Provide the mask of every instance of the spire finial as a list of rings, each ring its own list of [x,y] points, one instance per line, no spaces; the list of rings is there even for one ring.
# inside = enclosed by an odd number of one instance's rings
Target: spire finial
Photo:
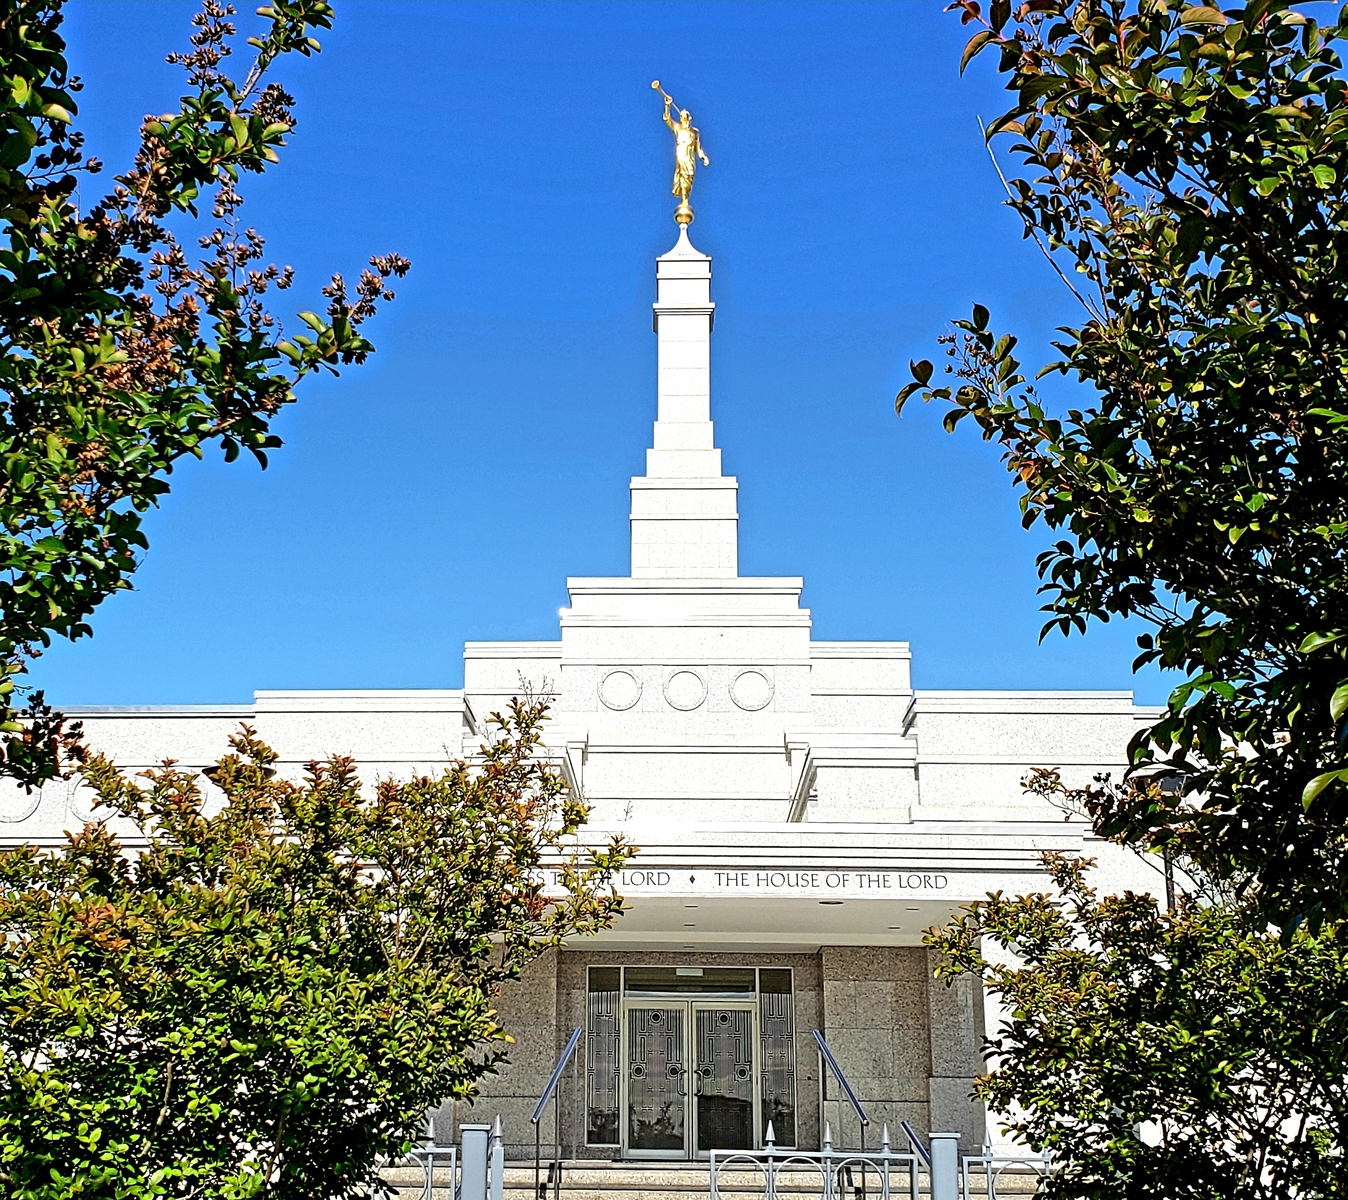
[[[675,145],[675,170],[673,180],[672,194],[679,197],[680,202],[673,217],[680,226],[686,228],[695,217],[689,202],[698,159],[708,168],[711,164],[700,142],[700,130],[691,124],[691,113],[687,110],[680,110],[677,123],[671,116],[671,107],[678,108],[671,96],[662,90],[659,79],[652,81],[652,88],[661,92],[664,99],[664,121],[673,133]]]

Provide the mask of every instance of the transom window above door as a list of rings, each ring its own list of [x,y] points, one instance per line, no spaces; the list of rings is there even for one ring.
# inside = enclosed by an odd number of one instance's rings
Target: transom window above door
[[[628,967],[623,969],[623,994],[628,997],[639,996],[695,995],[720,998],[755,999],[758,989],[756,968],[684,967]]]

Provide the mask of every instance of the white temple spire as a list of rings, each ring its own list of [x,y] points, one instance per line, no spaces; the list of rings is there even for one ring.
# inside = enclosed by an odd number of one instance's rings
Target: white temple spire
[[[737,574],[737,480],[721,474],[720,451],[715,447],[710,410],[710,339],[715,307],[710,298],[711,260],[692,246],[684,225],[674,249],[657,259],[657,299],[653,307],[654,328],[658,339],[658,405],[652,449],[648,450],[646,475],[631,480],[632,578],[735,578]]]

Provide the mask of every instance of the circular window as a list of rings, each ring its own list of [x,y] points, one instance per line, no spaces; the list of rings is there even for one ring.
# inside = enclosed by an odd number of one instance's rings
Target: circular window
[[[642,690],[641,683],[631,671],[620,669],[608,671],[601,679],[599,685],[599,697],[602,703],[611,710],[622,711],[632,708],[639,700]]]
[[[664,688],[664,695],[671,707],[681,711],[688,711],[698,708],[706,698],[707,690],[705,680],[695,671],[684,669],[673,672],[667,679]]]
[[[23,792],[16,784],[11,789],[8,785],[0,796],[0,821],[8,823],[24,821],[35,812],[42,798],[42,791]]]
[[[747,669],[739,673],[732,682],[730,689],[731,698],[738,708],[748,711],[757,711],[766,707],[773,697],[774,691],[772,682],[764,672],[756,669]]]
[[[649,1022],[653,1025],[657,1025],[661,1023],[662,1019],[662,1013],[659,1011],[653,1011],[649,1013]]]
[[[749,1079],[750,1074],[749,1067],[742,1065],[736,1066],[736,1078],[741,1081]]]
[[[722,1025],[728,1025],[731,1020],[730,1014],[727,1012],[718,1012],[717,1017],[718,1023]]]
[[[645,1066],[639,1063],[632,1063],[630,1069],[632,1078],[637,1079],[643,1079],[646,1073]]]
[[[111,810],[99,804],[97,793],[90,786],[81,782],[73,787],[67,801],[67,807],[71,815],[77,820],[83,823],[89,823],[112,815]]]

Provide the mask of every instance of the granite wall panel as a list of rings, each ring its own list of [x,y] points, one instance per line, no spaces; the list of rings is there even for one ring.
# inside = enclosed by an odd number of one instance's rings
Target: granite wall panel
[[[497,1114],[501,1115],[508,1157],[518,1159],[533,1157],[533,1128],[528,1119],[548,1079],[558,1054],[557,983],[558,953],[552,949],[524,968],[519,979],[505,984],[497,1001],[498,1022],[515,1040],[508,1053],[508,1061],[480,1081],[476,1097],[472,1101],[447,1104],[435,1114],[436,1141],[445,1144],[458,1141],[458,1125],[463,1122],[491,1122]]]
[[[871,1121],[866,1144],[878,1145],[883,1124],[889,1124],[894,1148],[903,1148],[897,1122],[907,1118],[919,1131],[929,1129],[929,1088],[931,1041],[925,950],[913,947],[879,948],[824,947],[820,953],[823,981],[824,1037]],[[860,1138],[860,1125],[849,1106],[836,1099],[842,1090],[830,1078],[826,1111],[836,1148],[855,1148]]]
[[[934,973],[941,957],[934,951],[926,951],[928,976],[927,988],[931,1033],[930,1101],[932,1129],[960,1132],[962,1153],[978,1153],[984,1141],[985,1117],[983,1106],[972,1098],[972,1079],[985,1069],[981,1049],[985,1030],[982,987],[969,976],[961,977],[949,985],[935,979]]]

